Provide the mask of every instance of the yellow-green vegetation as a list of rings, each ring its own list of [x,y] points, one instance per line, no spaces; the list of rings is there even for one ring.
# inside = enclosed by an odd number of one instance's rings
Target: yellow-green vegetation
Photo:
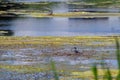
[[[91,37],[87,36],[80,36],[66,37],[57,37],[48,36],[44,37],[0,37],[0,41],[1,43],[0,44],[17,44],[15,43],[22,44],[20,43],[25,42],[25,44],[37,44],[35,43],[42,44],[53,43],[55,43],[53,42],[58,43],[56,42],[64,44],[65,43],[74,43],[78,42],[79,44],[79,41],[83,41],[87,42],[90,41],[88,42],[94,41],[92,42],[97,41],[103,41],[105,42],[109,41],[114,42],[114,37],[106,37],[102,36],[104,37],[96,36]]]
[[[74,17],[81,18],[102,18],[112,16],[120,16],[120,13],[97,13],[83,12],[73,12],[59,13],[54,13],[51,15],[48,14],[50,13],[41,13],[34,12],[30,13],[22,13],[28,15],[31,17],[72,17],[76,18]]]
[[[0,65],[0,69],[7,69],[5,70],[13,71],[21,73],[30,73],[43,72],[47,72],[51,71],[51,68],[49,66],[51,65],[43,66],[45,67],[36,66],[32,65],[34,66],[26,65],[21,65],[23,66],[17,65]],[[81,71],[83,72],[77,71],[69,71],[69,69],[63,70],[59,70],[57,67],[57,71],[58,75],[62,75],[64,78],[65,79],[60,78],[59,80],[63,80],[68,78],[66,77],[69,77],[73,79],[85,78],[88,79],[89,77],[89,80],[94,80],[94,76],[92,72],[90,71]],[[105,74],[105,70],[103,69],[98,69],[99,74],[97,75],[101,77],[101,80],[102,80],[102,79]],[[110,71],[113,77],[116,77],[118,73],[118,70],[116,69],[110,69]]]
[[[58,46],[67,44],[70,45],[76,45],[87,46],[91,46],[95,47],[99,46],[97,47],[101,46],[101,47],[113,45],[115,43],[114,41],[114,37],[97,36],[91,36],[93,37],[87,36],[80,36],[64,37],[57,37],[48,36],[44,37],[0,37],[0,45],[5,46],[3,45],[8,45],[12,47],[12,45],[17,45],[15,44],[20,45],[30,45],[28,44],[34,45],[38,45],[36,44],[40,45],[38,44],[45,45],[51,45],[56,46],[54,45]],[[95,43],[94,45],[94,42],[98,42],[100,43]]]
[[[94,12],[96,13],[92,12],[82,12],[84,11],[80,12],[70,12],[60,13],[56,13],[52,12],[54,13],[50,15],[49,12],[39,12],[39,10],[33,11],[35,10],[9,10],[9,12],[14,14],[20,15],[20,17],[36,17],[37,18],[46,17],[50,18],[55,17],[62,17],[77,18],[106,18],[110,16],[120,16],[120,13],[104,13]],[[1,15],[5,13],[9,13],[8,12],[2,11],[0,11],[0,13]]]
[[[85,5],[83,6],[87,5],[85,6],[90,5],[96,5],[98,3],[92,3],[80,2],[69,2],[66,4],[78,5]]]
[[[72,72],[71,75],[75,78],[89,78],[91,80],[95,80],[94,77],[93,73],[91,72],[93,71],[86,71],[84,72]],[[98,76],[101,77],[101,80],[104,80],[102,79],[106,72],[106,70],[102,69],[98,69]],[[110,69],[111,75],[114,77],[116,77],[118,73],[118,70],[116,69]]]
[[[28,14],[32,17],[72,17],[79,16],[83,14],[89,14],[86,12],[70,12],[68,13],[54,13],[51,15],[50,15],[47,13],[30,13]]]
[[[23,73],[31,73],[40,72],[44,72],[49,70],[51,69],[47,66],[42,67],[38,66],[30,65],[4,65],[0,64],[0,69],[6,69],[6,70],[18,72]]]
[[[5,11],[0,11],[0,15],[1,14],[5,13]]]

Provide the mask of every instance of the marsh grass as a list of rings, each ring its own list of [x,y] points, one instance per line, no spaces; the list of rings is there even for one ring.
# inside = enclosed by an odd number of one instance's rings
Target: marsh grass
[[[42,65],[28,66],[18,66],[4,65],[0,65],[0,69],[4,69],[12,71],[16,71],[17,72],[29,74],[29,73],[44,72],[42,73],[52,71],[52,80],[54,76],[54,80],[87,80],[85,79],[94,80],[120,80],[120,44],[119,46],[120,37],[115,38],[113,37],[100,37],[96,36],[91,38],[92,37],[83,37],[79,36],[73,37],[50,37],[46,36],[48,37],[35,37],[37,38],[29,37],[0,37],[0,47],[5,50],[12,49],[11,47],[13,47],[13,49],[25,48],[25,47],[27,48],[30,44],[33,47],[37,48],[36,46],[40,45],[40,43],[43,47],[42,48],[46,47],[49,43],[54,49],[54,46],[56,50],[56,46],[60,46],[67,42],[70,46],[77,45],[84,47],[91,48],[91,47],[96,48],[108,46],[113,45],[114,48],[114,43],[116,43],[116,56],[118,63],[118,69],[112,69],[105,65],[104,59],[103,62],[101,65],[101,69],[97,66],[97,62],[96,65],[93,65],[92,70],[93,71],[79,71],[78,67],[82,65],[77,65],[77,67],[72,67],[68,65],[66,66],[60,66],[54,63],[56,62],[52,61],[50,63],[51,68],[47,67],[50,65],[48,64],[44,66]],[[101,43],[99,44],[94,44],[96,41]],[[59,67],[64,67],[64,69],[59,69]],[[83,44],[81,46],[81,43],[85,43]],[[103,60],[104,58],[105,54],[104,56],[103,54]],[[79,41],[79,43],[76,42]],[[63,70],[62,72],[60,71]],[[27,39],[27,43],[26,41]],[[102,67],[103,65],[103,69]],[[17,47],[18,45],[18,48]],[[100,58],[101,60],[101,57]],[[56,65],[58,66],[55,66]],[[68,78],[70,79],[67,79]]]
[[[116,55],[118,66],[118,73],[115,80],[120,80],[120,46],[119,41],[117,37],[115,37],[116,51]],[[103,80],[113,80],[113,78],[110,71],[110,68],[105,66],[106,65],[102,64],[101,63],[102,69],[106,69],[105,72],[105,76],[104,74]],[[94,79],[97,80],[99,80],[98,75],[97,69],[97,65],[95,63],[93,67],[92,66],[92,71],[94,75]],[[103,62],[104,64],[104,61]]]
[[[103,62],[101,62],[101,66],[104,72],[103,78],[101,79],[106,80],[114,80],[112,79],[116,80],[120,80],[120,47],[119,40],[116,36],[115,38],[116,50],[116,54],[118,66],[118,73],[116,77],[114,78],[113,79],[112,74],[110,68],[107,66],[105,66],[104,61],[103,59]],[[93,73],[94,77],[93,79],[95,80],[99,80],[99,74],[100,74],[98,70],[97,64],[95,63],[94,63],[92,68],[91,66],[91,72]],[[59,76],[56,70],[56,69],[54,61],[51,61],[51,65],[53,72],[54,76],[54,80],[59,80]],[[84,80],[83,78],[82,80]]]
[[[109,68],[107,68],[106,75],[106,79],[108,80],[112,80],[112,76]]]

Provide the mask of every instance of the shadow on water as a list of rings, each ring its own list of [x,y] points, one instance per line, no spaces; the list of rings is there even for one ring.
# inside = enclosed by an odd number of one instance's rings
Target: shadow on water
[[[0,17],[0,22],[3,21],[11,21],[17,19],[17,17]]]
[[[14,18],[6,17],[0,17],[0,27],[12,26],[11,25],[10,23],[13,19],[14,21]]]
[[[110,18],[108,17],[83,17],[79,18],[69,18],[69,20],[108,20]]]
[[[11,22],[17,18],[14,17],[0,17],[0,36],[13,36],[14,35],[14,31],[13,31],[8,28],[12,25]]]

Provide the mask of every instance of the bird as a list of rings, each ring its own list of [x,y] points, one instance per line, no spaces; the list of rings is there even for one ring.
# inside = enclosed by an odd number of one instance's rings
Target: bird
[[[74,53],[78,54],[79,52],[77,49],[77,47],[74,47]]]

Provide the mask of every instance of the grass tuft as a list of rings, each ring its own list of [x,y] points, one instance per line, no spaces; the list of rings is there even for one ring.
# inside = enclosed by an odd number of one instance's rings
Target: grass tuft
[[[55,80],[59,80],[58,74],[55,66],[55,62],[52,60],[50,61],[52,72],[53,70],[54,78]]]
[[[92,71],[94,75],[95,80],[98,80],[98,74],[97,65],[95,63],[92,68]]]
[[[112,80],[112,76],[109,68],[107,68],[106,75],[106,79],[108,80]]]

